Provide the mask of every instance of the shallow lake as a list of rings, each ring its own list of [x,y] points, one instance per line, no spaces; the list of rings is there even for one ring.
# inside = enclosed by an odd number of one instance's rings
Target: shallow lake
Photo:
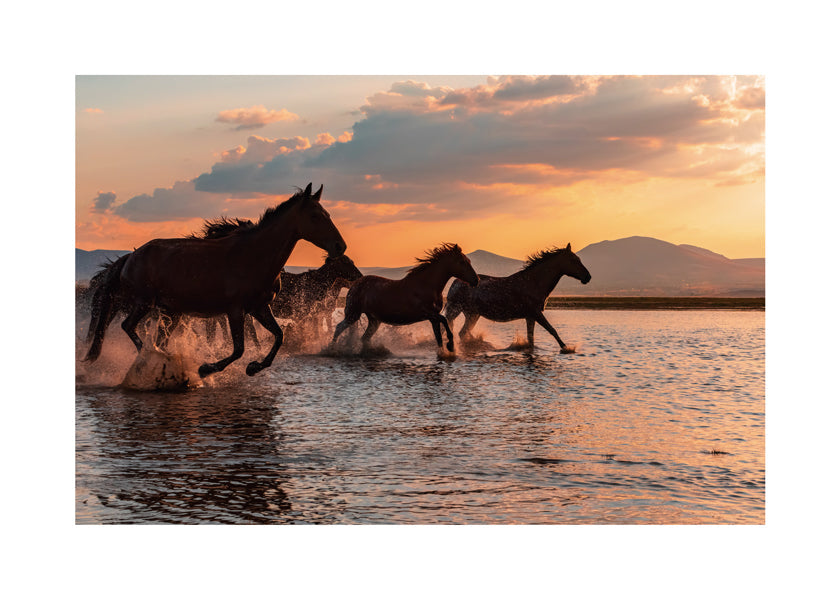
[[[133,347],[116,325],[109,331],[101,359],[91,367],[77,361],[85,350],[77,322],[76,445],[76,523],[571,524],[763,524],[765,517],[765,315],[764,311],[626,311],[550,310],[545,313],[575,354],[560,354],[553,339],[538,326],[534,351],[502,350],[524,335],[524,321],[502,324],[481,320],[476,328],[485,342],[472,348],[457,347],[455,360],[438,359],[428,323],[399,329],[383,326],[373,340],[391,351],[370,357],[280,353],[273,366],[252,378],[245,375],[245,365],[259,355],[254,351],[186,393],[131,391],[117,386],[134,359]],[[197,363],[226,353],[206,345],[189,345],[188,335],[178,351]]]

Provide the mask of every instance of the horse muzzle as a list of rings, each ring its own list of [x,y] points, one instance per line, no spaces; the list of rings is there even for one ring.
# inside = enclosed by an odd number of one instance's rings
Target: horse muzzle
[[[580,282],[585,285],[586,284],[591,280],[591,275],[587,273],[585,276],[580,279]]]
[[[343,240],[340,240],[334,243],[333,247],[326,249],[328,253],[328,258],[336,258],[343,255],[346,250],[347,246]]]

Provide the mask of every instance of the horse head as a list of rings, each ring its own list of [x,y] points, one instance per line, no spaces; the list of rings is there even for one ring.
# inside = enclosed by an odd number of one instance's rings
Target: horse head
[[[344,279],[352,282],[362,277],[362,274],[351,259],[345,255],[331,258],[329,256],[325,261],[328,275],[333,279]]]
[[[473,287],[478,286],[479,278],[471,263],[470,259],[461,251],[460,247],[456,246],[457,252],[453,254],[453,276],[467,283],[469,286]]]
[[[586,284],[591,280],[591,276],[587,268],[582,263],[578,256],[572,252],[570,244],[569,242],[566,247],[562,252],[565,259],[565,274],[571,277],[578,279],[582,284]]]
[[[310,242],[327,252],[329,257],[333,258],[343,255],[346,249],[346,244],[338,230],[332,221],[329,214],[320,204],[320,200],[323,189],[323,183],[315,194],[312,193],[312,183],[310,182],[304,191],[299,192],[302,197],[298,204],[299,210],[298,226],[301,238]]]

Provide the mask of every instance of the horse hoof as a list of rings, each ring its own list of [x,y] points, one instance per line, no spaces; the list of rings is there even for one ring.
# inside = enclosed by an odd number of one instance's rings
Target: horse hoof
[[[246,375],[252,376],[262,370],[262,366],[258,361],[253,361],[247,365],[246,370]]]
[[[209,364],[204,364],[199,367],[198,372],[199,377],[204,378],[209,375],[215,372],[215,369]]]
[[[449,352],[454,352],[454,344],[451,340],[447,342],[447,348]]]

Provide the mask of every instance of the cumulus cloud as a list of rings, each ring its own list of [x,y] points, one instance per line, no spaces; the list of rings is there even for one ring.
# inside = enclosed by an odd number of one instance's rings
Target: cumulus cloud
[[[113,192],[99,192],[97,196],[93,200],[91,208],[91,212],[103,213],[110,209],[116,200],[116,194]]]
[[[493,94],[494,99],[505,100],[518,100],[541,99],[551,97],[560,97],[580,93],[585,90],[583,78],[579,77],[553,75],[549,76],[528,77],[524,76],[512,76],[500,78],[497,82],[497,87]]]
[[[133,197],[124,203],[113,207],[113,213],[129,221],[138,222],[149,222],[175,220],[184,220],[199,217],[210,217],[220,214],[224,211],[226,197],[222,195],[204,193],[196,190],[192,181],[176,182],[171,188],[156,188],[152,194],[141,194]]]
[[[448,93],[439,103],[433,93],[426,94],[427,110],[420,110],[415,86],[410,97],[397,100],[393,87],[386,106],[381,95],[372,96],[369,101],[376,109],[366,111],[366,117],[355,124],[351,142],[326,148],[311,164],[348,172],[377,172],[390,181],[406,182],[481,181],[499,164],[515,165],[544,164],[558,170],[595,172],[606,169],[634,170],[654,176],[675,173],[691,177],[692,168],[686,168],[687,148],[694,145],[707,147],[708,151],[734,145],[763,143],[763,131],[757,120],[748,125],[751,115],[737,116],[733,113],[735,98],[728,82],[721,82],[720,78],[633,77],[575,78],[564,77],[526,78],[520,77],[495,79],[487,85]],[[505,99],[504,109],[499,109],[497,95]],[[451,110],[441,110],[443,105],[451,106],[462,103]]]
[[[426,213],[430,221],[515,207],[516,198],[585,181],[619,176],[636,180],[652,177],[702,179],[712,185],[736,185],[755,181],[764,168],[764,110],[763,81],[756,77],[616,77],[491,77],[486,84],[458,90],[411,81],[396,82],[389,90],[370,95],[351,131],[337,137],[323,132],[312,142],[303,137],[272,139],[253,135],[243,144],[220,154],[217,163],[194,180],[136,197],[112,210],[134,220],[213,216],[232,196],[285,194],[291,187],[311,181],[327,183],[329,201],[371,206],[400,205],[400,210],[361,209],[354,214],[379,219],[419,218]]]
[[[765,105],[765,92],[763,88],[753,87],[748,87],[740,90],[735,104],[738,108],[745,109],[764,109]]]
[[[255,129],[263,127],[268,124],[280,121],[293,121],[299,119],[299,116],[285,109],[278,110],[280,111],[266,109],[264,105],[256,105],[249,108],[240,108],[220,111],[216,119],[217,122],[236,124],[235,130],[240,130]]]

